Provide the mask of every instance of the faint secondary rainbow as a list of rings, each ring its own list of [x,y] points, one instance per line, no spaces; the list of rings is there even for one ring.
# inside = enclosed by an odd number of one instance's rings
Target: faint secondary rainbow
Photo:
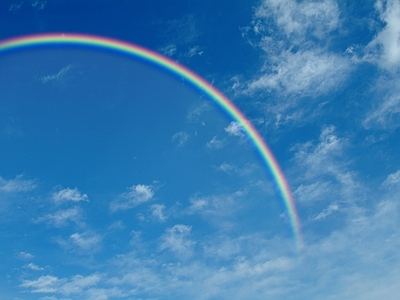
[[[248,137],[254,144],[262,159],[271,173],[280,194],[283,200],[295,239],[297,248],[301,253],[304,246],[300,221],[290,189],[282,171],[271,151],[258,132],[251,123],[235,105],[226,97],[208,82],[187,68],[155,52],[139,46],[118,40],[97,36],[77,34],[65,34],[55,33],[53,34],[30,35],[10,39],[0,42],[0,54],[22,48],[27,48],[43,46],[64,46],[68,45],[77,46],[85,46],[115,51],[135,57],[154,64],[163,68],[184,79],[210,98],[218,104],[234,121],[238,122]]]

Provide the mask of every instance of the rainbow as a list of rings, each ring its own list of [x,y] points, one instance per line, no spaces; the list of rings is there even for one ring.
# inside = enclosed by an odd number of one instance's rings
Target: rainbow
[[[110,50],[135,57],[151,63],[163,68],[184,79],[219,105],[234,121],[238,122],[250,140],[254,144],[262,159],[274,179],[288,215],[293,233],[295,238],[297,248],[301,253],[304,246],[300,221],[290,189],[282,171],[271,151],[258,132],[251,123],[237,107],[226,97],[208,82],[187,68],[157,53],[136,45],[114,39],[89,35],[75,34],[48,34],[24,36],[10,39],[0,42],[0,54],[22,48],[27,48],[43,46],[63,46],[70,45],[85,46]]]

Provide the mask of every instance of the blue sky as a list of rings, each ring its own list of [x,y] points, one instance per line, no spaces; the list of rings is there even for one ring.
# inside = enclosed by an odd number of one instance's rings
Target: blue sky
[[[400,1],[315,1],[275,0],[253,1],[108,1],[7,1],[0,3],[0,39],[38,33],[71,32],[107,36],[140,45],[165,55],[196,72],[229,97],[252,122],[273,151],[290,185],[301,220],[305,246],[303,254],[299,256],[283,204],[271,177],[247,139],[232,121],[208,99],[181,80],[151,65],[113,53],[81,48],[39,48],[0,55],[0,277],[0,296],[5,299],[295,299],[396,299],[400,280],[400,203],[400,135]]]

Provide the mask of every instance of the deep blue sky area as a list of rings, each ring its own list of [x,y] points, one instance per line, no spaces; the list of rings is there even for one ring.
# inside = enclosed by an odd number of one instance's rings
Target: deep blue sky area
[[[44,45],[0,52],[0,262],[0,299],[24,300],[209,299],[397,299],[400,279],[400,157],[400,2],[396,0],[342,1],[335,0],[179,1],[5,0],[0,2],[0,41],[21,36],[54,33],[73,33],[106,37],[141,46],[175,61],[201,76],[236,105],[257,130],[272,151],[286,179],[298,213],[299,225],[289,219],[292,212],[268,166],[242,126],[210,98],[172,71],[129,55],[103,48],[57,45]]]

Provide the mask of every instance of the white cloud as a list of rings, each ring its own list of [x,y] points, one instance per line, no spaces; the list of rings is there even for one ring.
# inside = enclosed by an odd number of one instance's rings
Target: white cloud
[[[49,275],[45,275],[47,276],[42,276],[40,277],[36,280],[23,280],[21,285],[20,286],[25,288],[29,288],[31,292],[36,293],[52,293],[56,292],[59,287],[62,283],[63,281],[58,279],[57,277]]]
[[[256,92],[277,92],[287,96],[294,95],[304,97],[310,96],[315,97],[326,94],[343,82],[349,70],[349,63],[346,58],[339,56],[335,54],[326,52],[320,49],[314,49],[312,50],[300,50],[295,53],[288,51],[283,52],[276,58],[276,62],[271,65],[267,64],[262,68],[262,73],[259,77],[248,83],[246,92],[252,94]],[[296,103],[285,103],[286,106],[290,105],[292,106]]]
[[[34,258],[34,255],[33,254],[28,252],[22,252],[24,251],[20,252],[17,255],[18,258],[21,259],[26,260],[30,260]]]
[[[319,221],[317,220],[322,220],[324,219],[333,213],[339,210],[339,206],[338,205],[334,203],[335,204],[331,204],[321,212],[317,214],[314,218],[314,220]]]
[[[13,3],[9,5],[8,11],[16,11],[20,9],[22,7],[23,3],[22,1],[18,3]]]
[[[389,175],[388,176],[384,182],[382,184],[383,187],[387,187],[398,186],[400,182],[400,170],[397,170],[399,171],[393,173]]]
[[[40,77],[40,81],[44,84],[51,82],[58,82],[62,80],[68,72],[72,69],[72,65],[67,65],[69,66],[64,67],[59,71],[57,73],[44,76]]]
[[[257,96],[263,99],[266,95],[270,95],[268,103],[263,103],[263,109],[277,119],[276,125],[288,122],[303,122],[314,117],[321,108],[320,97],[326,95],[342,86],[353,68],[353,64],[348,56],[329,50],[329,42],[341,25],[339,8],[336,2],[328,0],[322,1],[264,0],[256,9],[251,26],[242,28],[243,37],[252,45],[265,51],[259,74],[248,80],[239,80],[235,76],[233,89],[237,95],[246,95],[253,98]]]
[[[69,281],[64,283],[60,288],[59,292],[65,295],[67,295],[81,293],[83,289],[93,286],[97,285],[101,279],[101,276],[98,274],[94,274],[87,276],[77,275],[73,276]]]
[[[188,51],[187,56],[190,57],[196,56],[200,56],[204,54],[204,51],[200,49],[202,48],[199,46],[195,46],[191,47]]]
[[[25,267],[35,271],[41,271],[45,269],[43,268],[42,268],[37,265],[33,263],[30,263],[25,266]]]
[[[47,3],[47,1],[36,1],[31,4],[31,5],[38,10],[43,10],[45,6]]]
[[[350,205],[350,203],[363,199],[364,195],[364,188],[362,188],[362,183],[357,180],[356,173],[350,170],[348,166],[350,162],[345,151],[349,143],[347,139],[338,137],[333,126],[327,126],[322,129],[318,143],[307,142],[296,146],[291,149],[296,151],[294,161],[295,175],[295,181],[300,182],[299,186],[295,190],[294,195],[299,197],[301,203],[310,205],[316,200],[328,202],[335,202],[338,198]]]
[[[56,203],[69,202],[67,201],[77,202],[84,201],[89,202],[87,194],[81,194],[77,188],[72,189],[70,188],[66,188],[54,193],[53,193],[51,197],[54,202]]]
[[[211,140],[206,143],[206,147],[210,149],[219,149],[223,148],[226,144],[226,141],[223,139],[218,139],[217,135],[216,137],[215,135]]]
[[[6,193],[25,192],[30,191],[36,188],[36,185],[34,180],[25,180],[23,179],[23,175],[19,175],[14,179],[8,180],[2,179],[4,178],[0,177],[0,192]]]
[[[83,223],[82,210],[78,207],[73,207],[67,209],[59,210],[53,213],[48,214],[42,217],[40,217],[34,220],[34,222],[38,223],[42,223],[43,222],[55,227],[62,227],[66,226],[70,223],[74,223],[80,225],[84,224]]]
[[[172,44],[168,45],[159,49],[159,53],[160,52],[164,55],[171,57],[177,52],[177,46],[175,44]]]
[[[329,182],[325,181],[316,181],[318,182],[313,182],[309,184],[300,184],[293,193],[294,198],[300,203],[305,204],[310,204],[316,201],[320,201],[325,199],[327,194],[328,195],[332,194],[333,188]]]
[[[367,46],[365,50],[367,53],[364,58],[366,60],[375,63],[382,68],[391,71],[397,70],[400,65],[400,3],[395,0],[377,0],[375,6],[379,14],[381,19],[386,25]]]
[[[229,135],[234,136],[243,137],[244,135],[242,126],[237,122],[233,121],[225,128],[225,130]]]
[[[74,246],[78,247],[79,250],[85,253],[91,253],[98,250],[100,246],[100,244],[102,240],[101,236],[92,232],[88,231],[81,233],[75,233],[71,235],[70,234],[69,240]]]
[[[188,141],[189,137],[189,136],[186,132],[182,131],[181,132],[175,133],[172,138],[173,141],[177,143],[179,147],[183,146]]]
[[[400,81],[398,76],[386,75],[381,75],[381,77],[376,81],[374,89],[375,95],[375,102],[363,121],[363,126],[367,129],[377,128],[390,129],[394,129],[400,127]]]
[[[35,280],[22,280],[21,287],[28,288],[31,293],[42,293],[61,294],[67,296],[73,294],[79,294],[83,296],[82,292],[86,292],[91,287],[96,286],[100,282],[101,278],[100,274],[95,273],[88,276],[76,275],[69,279],[64,278],[60,279],[56,276],[48,275],[42,276]]]
[[[158,220],[158,221],[163,222],[167,219],[167,218],[164,213],[166,207],[164,206],[166,205],[157,204],[155,204],[151,206],[152,214],[152,216]]]
[[[209,102],[205,102],[205,101],[199,105],[191,109],[187,114],[187,118],[189,122],[198,122],[200,117],[206,112],[211,110],[212,107],[211,106]]]
[[[336,1],[304,1],[300,2],[293,0],[264,0],[261,5],[257,8],[255,15],[256,19],[265,21],[273,19],[279,31],[282,31],[287,38],[297,43],[303,42],[306,37],[311,35],[320,39],[325,39],[328,34],[339,27],[340,23],[339,17],[340,13]],[[259,33],[265,30],[265,25],[256,21],[254,22],[254,32]]]
[[[161,250],[168,249],[180,255],[187,256],[191,254],[192,248],[194,246],[195,242],[189,239],[192,227],[185,225],[181,224],[177,224],[171,228],[167,228],[164,234],[161,238],[161,243],[160,248]]]
[[[110,209],[114,212],[120,210],[125,210],[133,208],[143,203],[150,201],[154,197],[154,192],[151,186],[140,184],[136,185],[131,186],[133,187],[128,188],[128,192],[121,194],[117,199],[113,200],[110,204]]]

